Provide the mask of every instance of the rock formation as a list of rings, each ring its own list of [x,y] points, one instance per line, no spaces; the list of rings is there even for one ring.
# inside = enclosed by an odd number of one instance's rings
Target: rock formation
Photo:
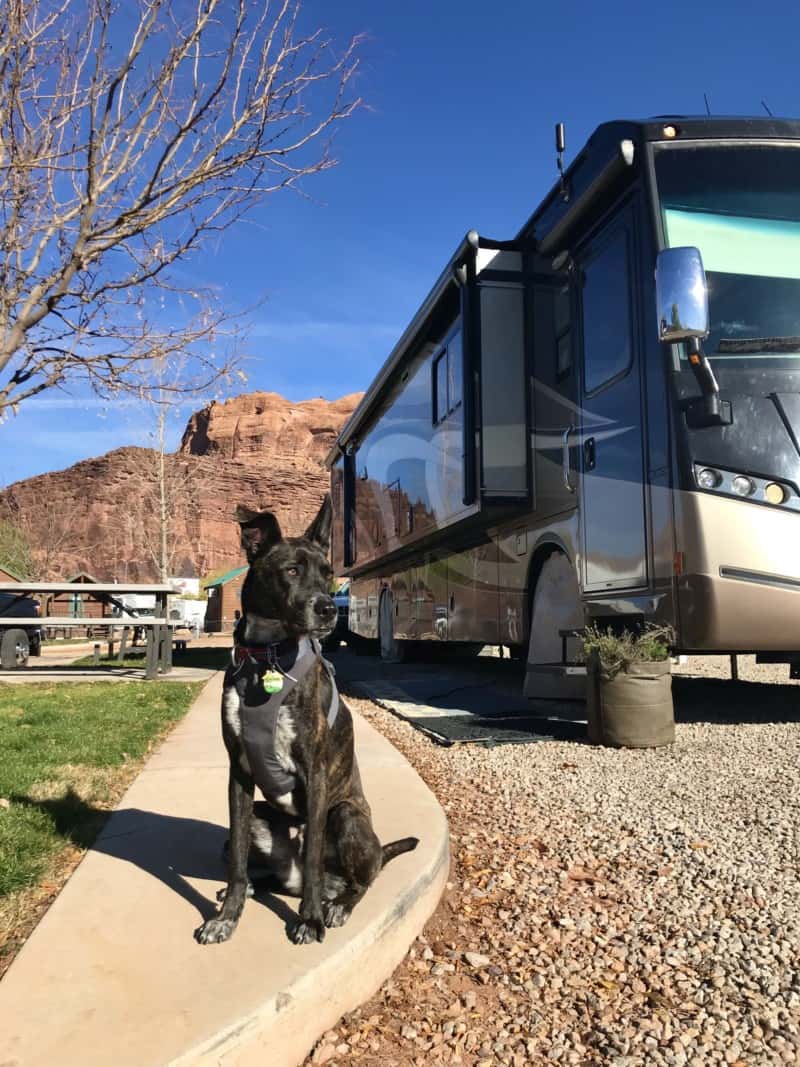
[[[190,417],[178,451],[168,457],[166,481],[170,507],[171,574],[207,576],[243,564],[237,527],[232,516],[237,504],[274,510],[286,535],[301,533],[315,513],[329,482],[323,461],[341,427],[362,397],[356,393],[333,401],[314,399],[293,404],[277,394],[258,392],[213,403]],[[149,449],[124,447],[63,470],[20,481],[0,491],[0,515],[8,516],[27,533],[41,577],[67,577],[82,569],[103,580],[147,581],[156,578],[158,481],[156,475],[158,454]]]

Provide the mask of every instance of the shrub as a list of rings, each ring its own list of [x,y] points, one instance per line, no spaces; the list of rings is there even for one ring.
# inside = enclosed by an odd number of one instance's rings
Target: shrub
[[[602,628],[595,624],[586,628],[583,637],[583,654],[586,662],[593,658],[598,660],[603,674],[608,677],[613,677],[621,671],[626,671],[632,662],[656,662],[666,660],[670,654],[670,646],[674,643],[675,633],[671,626],[650,624],[638,632],[632,632],[626,629],[616,633],[611,627]]]

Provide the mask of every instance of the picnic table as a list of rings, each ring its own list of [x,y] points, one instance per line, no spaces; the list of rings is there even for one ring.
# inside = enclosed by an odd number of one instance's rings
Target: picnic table
[[[0,582],[0,592],[16,594],[20,597],[63,593],[84,594],[118,609],[120,615],[97,618],[61,616],[22,616],[0,615],[0,623],[4,628],[57,627],[90,627],[123,628],[121,656],[124,656],[127,629],[131,627],[144,628],[147,634],[145,665],[145,678],[156,678],[159,672],[168,673],[172,668],[172,636],[167,614],[167,597],[174,592],[172,586],[165,584],[68,582],[51,582],[25,580],[16,582]],[[120,598],[126,594],[154,595],[156,602],[155,616],[140,615],[137,609],[127,607]]]

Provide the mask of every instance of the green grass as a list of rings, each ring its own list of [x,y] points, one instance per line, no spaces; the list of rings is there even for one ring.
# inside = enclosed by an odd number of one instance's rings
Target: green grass
[[[136,769],[155,741],[186,713],[201,685],[166,682],[79,683],[0,686],[0,863],[0,905],[4,896],[34,885],[47,870],[59,850],[70,843],[84,849],[91,843]]]

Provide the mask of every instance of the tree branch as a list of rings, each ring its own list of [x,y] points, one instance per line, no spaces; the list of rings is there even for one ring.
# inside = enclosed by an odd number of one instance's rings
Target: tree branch
[[[136,15],[122,50],[114,0],[64,0],[55,8],[49,0],[7,0],[0,8],[0,414],[54,385],[81,377],[104,394],[141,386],[146,367],[167,354],[181,354],[189,373],[185,388],[230,370],[236,356],[216,357],[212,343],[230,323],[231,311],[215,304],[212,295],[181,283],[173,270],[190,262],[206,238],[236,224],[278,190],[293,187],[336,164],[329,152],[329,134],[360,105],[352,90],[358,67],[356,39],[337,57],[320,33],[298,34],[298,3],[292,0],[262,5],[239,0],[196,0],[192,11],[180,0],[129,0]],[[192,319],[179,312],[181,298],[201,307]],[[163,318],[171,324],[158,326],[154,315],[165,299]]]

